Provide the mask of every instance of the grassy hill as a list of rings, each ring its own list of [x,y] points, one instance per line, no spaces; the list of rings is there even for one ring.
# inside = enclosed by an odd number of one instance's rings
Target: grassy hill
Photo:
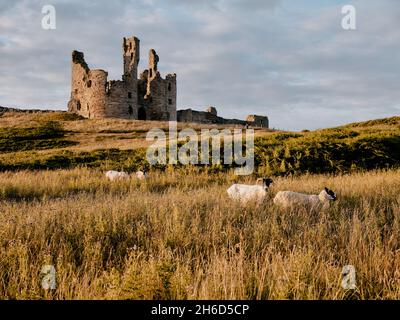
[[[52,169],[82,167],[91,167],[103,169],[117,169],[134,170],[148,166],[145,156],[145,151],[150,142],[145,141],[146,133],[152,128],[156,127],[168,131],[168,122],[146,122],[114,119],[96,120],[88,120],[72,114],[61,112],[27,114],[10,112],[0,114],[0,170],[43,169]],[[286,132],[273,132],[269,130],[256,129],[255,150],[255,163],[259,174],[276,175],[311,173],[333,173],[394,167],[398,166],[400,158],[400,117],[383,119],[351,124],[335,128],[300,133]],[[216,125],[180,124],[179,129],[190,126],[196,130],[204,128],[223,128]],[[221,166],[212,169],[223,170],[230,168]]]
[[[72,168],[81,166],[105,169],[109,168],[131,170],[148,166],[145,156],[145,150],[152,142],[146,141],[146,133],[153,128],[159,128],[168,132],[168,122],[123,120],[119,119],[89,120],[76,115],[63,112],[43,113],[19,113],[8,112],[0,114],[0,171],[28,169],[49,169]],[[234,128],[234,126],[205,125],[197,124],[178,124],[178,130],[188,127],[198,130],[205,128]],[[256,129],[256,136],[262,136],[270,134],[271,130]]]
[[[302,133],[278,133],[268,136],[258,138],[256,142],[256,162],[262,172],[283,175],[293,173],[335,173],[393,167],[397,167],[400,162],[400,117],[389,118],[351,124],[334,128]]]
[[[168,123],[154,121],[148,122],[112,119],[98,120],[87,120],[75,115],[61,112],[24,114],[11,112],[2,114],[0,118],[0,170],[73,168],[82,166],[106,169],[117,169],[134,170],[149,166],[145,158],[145,150],[150,143],[145,140],[147,131],[155,127],[168,131]],[[255,149],[255,160],[258,173],[269,175],[283,175],[303,173],[333,173],[394,167],[398,166],[400,159],[400,117],[383,119],[351,124],[339,127],[308,132],[295,133],[289,132],[272,132],[268,130],[256,130]],[[204,128],[224,128],[216,125],[180,124],[179,129],[190,126],[196,130]],[[221,166],[213,169],[222,170],[229,169]]]

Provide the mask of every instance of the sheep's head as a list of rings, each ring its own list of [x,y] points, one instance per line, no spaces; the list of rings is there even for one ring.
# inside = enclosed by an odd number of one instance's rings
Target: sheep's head
[[[337,196],[334,191],[331,190],[326,187],[325,187],[324,191],[325,191],[327,196],[326,198],[331,201],[336,201],[337,197]]]
[[[265,178],[261,178],[257,179],[257,185],[261,185],[265,188],[267,189],[273,182],[273,180],[269,178],[263,177]]]

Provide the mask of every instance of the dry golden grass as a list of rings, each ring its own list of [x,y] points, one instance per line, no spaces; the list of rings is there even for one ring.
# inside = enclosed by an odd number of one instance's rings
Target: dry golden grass
[[[226,188],[238,178],[231,174],[210,175],[206,173],[170,171],[163,173],[152,172],[146,182],[131,181],[107,182],[102,172],[83,169],[75,169],[70,171],[10,172],[0,173],[0,297],[22,299],[284,299],[400,299],[400,236],[399,203],[400,171],[377,171],[341,176],[309,175],[293,178],[277,178],[270,192],[272,197],[278,190],[287,189],[312,193],[317,193],[326,185],[337,192],[339,199],[329,210],[312,214],[300,208],[294,212],[275,208],[270,198],[261,206],[252,205],[241,207],[227,199]],[[42,290],[40,270],[45,264],[52,264],[56,267],[57,289],[52,293]],[[354,265],[357,272],[357,290],[349,292],[341,288],[341,269],[346,264]],[[250,176],[241,181],[255,181]]]
[[[91,151],[99,149],[113,149],[128,150],[147,147],[154,142],[146,141],[146,135],[149,130],[156,128],[163,129],[167,134],[168,130],[168,122],[158,121],[146,121],[115,119],[111,118],[107,119],[92,119],[68,120],[69,114],[60,112],[42,113],[18,113],[8,112],[0,115],[0,128],[23,128],[36,127],[47,121],[58,121],[67,132],[65,139],[79,143],[76,145],[63,148],[54,148],[50,150],[41,150],[36,152],[38,157],[42,156],[59,154],[62,150],[77,151]],[[190,123],[178,123],[178,130],[185,128],[191,128],[195,130],[208,129],[227,129],[242,128],[241,126],[229,125],[222,125]],[[28,152],[19,152],[0,155],[0,160],[7,163],[12,162],[16,158],[23,160],[30,157],[30,151]],[[255,137],[269,135],[273,130],[255,128]]]

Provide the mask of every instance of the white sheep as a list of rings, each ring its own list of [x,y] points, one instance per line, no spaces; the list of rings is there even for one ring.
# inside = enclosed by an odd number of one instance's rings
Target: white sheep
[[[137,179],[141,180],[145,180],[147,177],[147,172],[145,171],[137,171],[135,174]]]
[[[128,179],[130,177],[128,173],[121,171],[122,172],[111,170],[109,171],[107,171],[105,175],[111,181],[117,180]]]
[[[269,185],[273,182],[270,178],[258,178],[256,185],[234,184],[227,189],[228,196],[232,199],[240,201],[242,204],[246,204],[248,201],[255,200],[260,203],[265,199]]]
[[[331,190],[325,187],[318,195],[311,195],[289,191],[279,191],[276,195],[273,200],[274,204],[275,204],[284,208],[288,208],[298,206],[304,206],[313,208],[317,208],[321,206],[325,208],[329,206],[330,201],[335,201],[337,198],[336,194]]]
[[[134,177],[139,180],[143,180],[147,178],[147,172],[145,171],[138,171],[132,174],[129,174],[125,172],[121,171],[122,172],[111,170],[109,171],[107,171],[105,175],[110,181],[119,180],[123,180],[128,179],[132,177]]]

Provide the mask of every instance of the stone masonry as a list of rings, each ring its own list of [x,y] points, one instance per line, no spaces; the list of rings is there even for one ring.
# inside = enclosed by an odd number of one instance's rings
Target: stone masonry
[[[177,89],[176,74],[167,74],[164,80],[158,70],[159,57],[154,49],[149,50],[149,58],[148,69],[144,70],[138,77],[138,66],[140,58],[140,40],[135,37],[123,38],[123,74],[121,80],[107,80],[108,73],[100,69],[91,70],[85,61],[83,52],[72,51],[72,66],[71,95],[68,105],[68,111],[78,114],[86,118],[96,119],[109,118],[190,122],[204,123],[246,125],[268,128],[268,118],[263,116],[249,115],[246,120],[226,119],[218,116],[216,107],[208,107],[205,112],[189,109],[177,111]]]
[[[68,111],[76,113],[84,117],[97,119],[110,117],[130,119],[149,120],[176,120],[176,74],[168,74],[164,80],[157,69],[159,58],[154,49],[150,49],[148,69],[144,70],[138,79],[138,68],[140,53],[140,41],[137,37],[123,38],[123,71],[122,80],[107,80],[108,73],[102,69],[91,70],[86,63],[82,52],[73,51],[72,56],[71,98],[68,104]]]
[[[269,128],[269,122],[268,117],[264,116],[251,115],[247,116],[246,120],[230,119],[226,119],[218,116],[217,111],[215,107],[209,107],[204,111],[198,111],[190,109],[180,110],[177,111],[177,122],[190,122],[194,123],[215,124],[228,124],[246,126],[246,125],[254,127]]]

